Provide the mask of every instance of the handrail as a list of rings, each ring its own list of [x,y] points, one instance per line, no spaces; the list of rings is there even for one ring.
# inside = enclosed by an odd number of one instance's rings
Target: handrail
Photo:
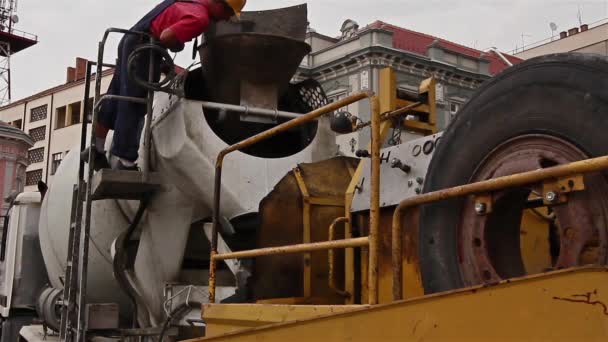
[[[330,250],[340,248],[348,248],[369,246],[369,237],[361,237],[356,238],[309,243],[284,246],[271,247],[220,254],[215,254],[212,259],[216,261],[221,260],[252,258],[273,255],[295,254],[306,253],[316,251]]]
[[[291,128],[297,127],[312,121],[323,115],[334,111],[348,105],[370,97],[375,98],[376,100],[372,100],[372,108],[376,104],[377,107],[377,98],[373,97],[371,93],[367,92],[359,92],[338,101],[334,102],[308,113],[267,130],[228,147],[222,150],[218,155],[216,162],[216,167],[214,189],[214,195],[212,224],[212,232],[209,277],[209,299],[211,303],[215,303],[216,273],[218,256],[217,247],[220,212],[221,188],[221,181],[223,161],[228,154],[237,151],[265,140]],[[370,241],[374,240],[370,231]],[[372,113],[372,117],[378,116]],[[370,255],[372,248],[370,245]]]
[[[515,174],[478,182],[436,191],[409,198],[401,202],[394,211],[392,226],[392,253],[393,275],[393,300],[397,301],[403,299],[402,286],[402,213],[407,209],[415,206],[462,196],[490,192],[520,186],[531,184],[552,178],[557,178],[598,171],[608,169],[608,156],[603,156],[562,165]]]
[[[334,274],[335,266],[333,249],[328,249],[328,284],[329,288],[338,294],[344,297],[349,297],[352,295],[347,291],[338,289],[337,285],[335,283],[335,276]],[[328,241],[334,241],[335,235],[335,227],[337,224],[350,221],[349,217],[339,217],[334,220],[329,227],[328,232]]]

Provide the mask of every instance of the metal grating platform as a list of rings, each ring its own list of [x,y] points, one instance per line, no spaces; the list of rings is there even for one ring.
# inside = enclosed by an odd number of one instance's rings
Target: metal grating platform
[[[129,171],[119,170],[103,169],[93,175],[91,187],[92,200],[115,199],[128,199],[135,200],[140,199],[160,189],[161,185],[158,173],[150,173],[148,181],[144,182],[143,177],[143,173],[138,171]]]

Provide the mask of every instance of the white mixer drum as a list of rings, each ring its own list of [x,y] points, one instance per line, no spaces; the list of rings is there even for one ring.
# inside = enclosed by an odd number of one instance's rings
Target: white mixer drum
[[[39,227],[40,243],[49,278],[52,286],[59,289],[63,288],[68,247],[68,242],[73,189],[77,179],[79,155],[78,148],[74,148],[62,162],[53,179],[42,205]],[[88,261],[87,301],[97,303],[120,303],[122,314],[127,314],[130,310],[129,300],[120,288],[113,275],[110,247],[114,239],[122,232],[127,229],[129,224],[126,217],[120,210],[115,201],[111,200],[93,202],[91,225],[90,251]]]

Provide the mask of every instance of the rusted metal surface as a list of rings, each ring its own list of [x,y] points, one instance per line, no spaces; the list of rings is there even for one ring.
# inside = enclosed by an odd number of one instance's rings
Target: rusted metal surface
[[[358,247],[368,246],[369,241],[369,237],[361,237],[359,238],[355,238],[339,240],[311,243],[301,244],[289,246],[272,247],[245,251],[221,254],[216,254],[212,257],[215,261],[220,260],[246,258],[251,258],[263,256],[289,254],[305,253],[339,248]]]
[[[380,117],[380,105],[378,97],[371,97],[371,136],[371,184],[370,207],[370,221],[369,244],[369,304],[374,305],[378,303],[378,259],[380,207],[380,196],[379,192],[380,186],[380,149],[383,144],[381,140]]]
[[[260,203],[259,209],[260,225],[255,243],[256,248],[283,246],[303,243],[305,218],[310,227],[310,242],[328,241],[328,227],[335,218],[344,216],[344,194],[350,182],[351,176],[349,169],[355,167],[358,160],[354,158],[338,157],[314,163],[306,163],[298,165],[302,186],[297,181],[295,170],[290,172],[277,183],[274,188]],[[292,255],[259,257],[255,261],[255,276],[252,280],[253,295],[256,300],[291,297],[299,297],[330,298],[329,304],[337,304],[344,303],[344,298],[335,294],[328,286],[328,274],[327,251],[312,253],[309,260],[311,279],[311,289],[308,295],[304,295],[304,255]],[[344,275],[343,263],[339,262],[335,270],[336,284],[342,288]],[[339,261],[344,252],[340,250],[332,251]],[[342,231],[337,229],[335,239],[344,239]],[[308,204],[302,192],[303,186],[308,194]],[[308,214],[304,209],[308,206]]]
[[[212,26],[209,31],[205,33],[205,38],[213,39],[213,37],[240,32],[246,32],[266,34],[283,36],[302,41],[305,40],[307,27],[308,27],[307,8],[306,4],[293,6],[282,8],[259,11],[248,11],[242,12],[240,20],[237,22],[230,21],[224,22],[219,22]]]
[[[295,178],[302,197],[303,207],[302,211],[303,225],[302,243],[307,244],[311,242],[311,209],[310,196],[304,180],[301,173],[300,168],[297,167],[293,169],[293,174]],[[310,297],[312,292],[312,284],[311,253],[305,253],[303,257],[303,297]]]
[[[353,236],[352,231],[352,218],[351,209],[355,191],[356,191],[356,187],[360,180],[360,176],[363,171],[363,162],[359,161],[356,169],[353,174],[345,195],[345,201],[344,216],[349,219],[344,224],[345,238],[350,238]],[[356,299],[355,296],[355,258],[353,249],[345,249],[344,288],[346,292],[353,294],[353,296],[347,298],[347,304],[354,304]],[[360,254],[361,258],[363,255],[363,249]],[[361,298],[359,302],[363,302]]]
[[[329,288],[338,294],[345,297],[349,297],[352,295],[347,291],[338,289],[335,280],[335,261],[333,248],[328,251],[328,263],[329,267],[328,278],[328,282]],[[329,237],[327,241],[334,241],[335,237],[335,228],[337,224],[341,223],[345,223],[349,221],[349,218],[345,217],[341,217],[334,220],[329,227],[328,232]],[[352,236],[352,232],[349,234],[344,233],[347,235]]]
[[[580,192],[585,188],[580,174],[569,177],[550,179],[538,184],[495,192],[486,196],[485,206],[489,209],[481,215],[478,211],[479,197],[474,205],[471,200],[465,200],[459,230],[460,265],[464,283],[469,286],[523,275],[527,274],[524,261],[530,254],[531,258],[537,251],[522,249],[522,215],[531,195],[541,196],[555,219],[551,222],[545,238],[551,242],[550,233],[553,228],[557,233],[553,248],[549,250],[553,262],[546,267],[564,268],[580,265],[579,261],[583,248],[589,244],[596,245],[597,241],[591,241],[594,236],[599,237],[598,227],[606,227],[601,217],[607,217],[608,213],[596,207],[605,201],[602,194],[598,193],[594,196]],[[573,145],[558,138],[542,135],[526,135],[508,141],[491,152],[478,168],[471,181],[476,182],[498,177],[534,170],[552,165],[563,164],[586,158],[586,155]],[[605,182],[600,175],[587,175],[587,179],[594,188],[608,190]],[[605,262],[601,257],[591,262],[601,264]]]
[[[239,104],[264,108],[273,109],[277,106],[279,97],[287,88],[290,80],[296,71],[302,60],[310,51],[310,46],[304,42],[280,36],[251,33],[241,33],[220,36],[211,40],[201,47],[201,54],[204,65],[204,75],[208,85],[206,92],[212,101],[233,104]]]
[[[535,183],[540,182],[546,179],[564,177],[577,174],[599,171],[608,168],[608,157],[604,156],[541,169],[494,178],[487,180],[424,194],[401,202],[395,210],[393,218],[392,231],[393,248],[395,249],[393,262],[401,266],[402,245],[399,241],[402,233],[402,213],[407,208],[423,204],[467,195],[492,192],[500,190],[509,189]],[[402,286],[401,267],[394,267],[396,273],[393,279],[396,283],[393,288],[394,291],[393,296],[396,301],[402,299]]]
[[[239,22],[224,22],[213,25],[205,34],[205,38],[199,49],[206,82],[206,94],[211,100],[224,103],[254,106],[271,109],[276,108],[279,96],[285,91],[304,56],[310,52],[310,46],[304,42],[308,22],[306,5],[301,5],[271,10],[243,12]]]
[[[217,238],[220,213],[221,177],[223,160],[230,153],[248,147],[292,128],[297,127],[312,121],[325,114],[336,110],[340,108],[361,100],[370,96],[368,92],[361,92],[349,96],[343,99],[327,105],[315,110],[296,119],[291,120],[226,148],[219,153],[216,162],[216,169],[214,185],[213,227],[211,246],[211,261],[209,277],[209,284],[210,288],[209,292],[211,304],[215,302],[215,279],[216,267],[213,255],[217,253]]]
[[[404,254],[402,258],[403,265],[402,270],[403,288],[404,298],[409,299],[418,297],[424,294],[421,278],[418,254],[418,223],[419,217],[418,208],[414,208],[404,213],[402,241]],[[378,271],[378,304],[385,304],[393,302],[393,278],[394,272],[392,260],[392,256],[391,224],[395,207],[382,207],[380,211],[379,236]],[[354,229],[362,235],[367,235],[369,231],[369,212],[359,212],[353,214]],[[363,303],[368,303],[367,296],[363,289],[367,289],[367,277],[363,277],[364,272],[368,272],[366,256],[361,256],[361,273],[362,277],[360,285],[362,294],[366,296],[360,301]]]
[[[266,341],[400,341],[473,341],[477,340],[518,341],[522,340],[545,341],[600,341],[608,338],[608,322],[605,309],[608,302],[608,269],[602,267],[571,269],[504,281],[491,286],[478,286],[396,303],[374,306],[320,317],[267,325],[211,338],[209,341]],[[225,311],[222,316],[231,317],[230,306],[222,306]],[[499,308],[494,311],[487,308]],[[277,315],[282,311],[276,310]]]

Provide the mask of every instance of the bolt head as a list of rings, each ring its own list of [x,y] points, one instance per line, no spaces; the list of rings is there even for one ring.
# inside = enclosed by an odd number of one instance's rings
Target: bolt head
[[[485,203],[476,203],[475,206],[475,212],[480,215],[481,215],[486,213],[487,207]]]
[[[400,167],[398,166],[402,163],[401,162],[399,159],[395,158],[394,158],[392,159],[390,164],[392,168],[393,168]]]
[[[556,201],[558,196],[556,192],[550,191],[545,194],[545,200],[549,202],[553,202]]]

